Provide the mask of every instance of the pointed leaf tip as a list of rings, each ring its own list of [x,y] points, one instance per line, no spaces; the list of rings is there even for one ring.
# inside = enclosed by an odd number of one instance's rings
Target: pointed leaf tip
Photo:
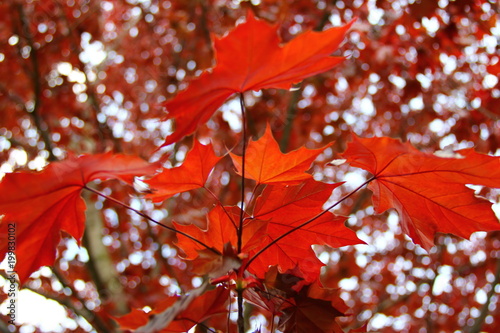
[[[135,176],[151,175],[158,169],[158,165],[149,163],[137,157],[118,154],[107,153],[94,155],[71,156],[66,160],[49,164],[46,168],[39,172],[17,172],[6,174],[0,183],[0,215],[5,215],[0,223],[0,228],[7,228],[7,225],[14,224],[16,231],[16,252],[17,260],[16,269],[22,285],[30,275],[40,267],[53,265],[61,231],[65,231],[79,242],[83,236],[85,223],[85,203],[80,196],[80,192],[87,183],[94,180],[118,179],[131,184]],[[0,255],[2,259],[7,252],[8,244],[6,236],[0,236]],[[7,235],[3,231],[0,235]]]
[[[204,145],[195,140],[192,149],[188,152],[184,161],[181,166],[176,167],[169,169],[165,169],[160,173],[145,182],[150,186],[152,193],[146,196],[154,202],[161,202],[179,193],[203,187],[208,178],[211,171],[221,158],[217,156],[213,150],[212,144]]]
[[[289,42],[283,45],[278,35],[278,26],[270,24],[255,17],[252,11],[248,11],[246,21],[238,25],[225,36],[213,40],[215,50],[216,66],[210,71],[206,71],[190,82],[189,86],[164,104],[167,112],[166,119],[175,119],[175,131],[167,137],[163,146],[171,144],[192,133],[202,124],[208,121],[215,111],[234,93],[269,88],[288,89],[295,83],[299,82],[308,77],[327,71],[342,61],[343,57],[335,57],[331,56],[338,48],[353,21],[342,27],[331,28],[321,32],[307,31]]]
[[[444,158],[420,152],[408,143],[403,143],[399,140],[385,137],[364,139],[355,136],[342,156],[353,166],[361,168],[372,173],[376,179],[368,185],[372,192],[375,211],[380,214],[390,208],[394,208],[398,211],[403,231],[417,244],[428,250],[434,245],[434,237],[437,232],[453,234],[468,239],[473,232],[500,230],[500,223],[491,208],[491,203],[474,195],[474,191],[466,187],[467,184],[481,185],[500,189],[500,157],[480,154],[470,149],[456,152],[463,156],[459,158]]]
[[[245,177],[256,181],[260,184],[297,184],[305,180],[312,178],[311,174],[306,173],[315,159],[330,145],[317,149],[309,149],[302,147],[286,154],[282,153],[277,142],[273,137],[270,126],[268,125],[263,136],[255,141],[251,140],[246,150],[245,167]],[[241,174],[242,166],[242,157],[234,154],[230,153],[231,158],[239,174]]]

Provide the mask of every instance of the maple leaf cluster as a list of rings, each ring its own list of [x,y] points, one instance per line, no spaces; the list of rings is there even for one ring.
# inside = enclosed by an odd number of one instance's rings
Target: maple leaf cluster
[[[408,143],[386,137],[362,138],[354,135],[341,155],[350,166],[365,170],[372,175],[361,186],[332,202],[331,197],[343,183],[317,181],[309,171],[312,165],[332,144],[316,149],[302,147],[287,153],[282,152],[268,123],[260,138],[248,141],[244,92],[269,88],[286,89],[308,77],[327,71],[344,59],[333,55],[353,23],[319,32],[307,31],[283,45],[278,35],[278,27],[256,18],[250,10],[245,20],[224,37],[214,39],[215,66],[190,81],[188,87],[163,104],[167,113],[164,119],[176,126],[160,147],[178,142],[186,136],[195,134],[233,94],[239,94],[242,116],[242,140],[219,157],[214,150],[215,140],[205,145],[195,138],[181,165],[162,169],[160,163],[149,163],[136,156],[112,153],[71,156],[63,161],[51,163],[39,172],[15,172],[6,174],[0,183],[0,200],[1,228],[14,224],[16,228],[16,271],[21,284],[25,284],[31,275],[41,267],[54,265],[62,231],[81,244],[85,228],[85,203],[80,194],[86,191],[124,207],[176,235],[175,244],[183,259],[192,263],[193,272],[206,279],[201,286],[185,295],[168,296],[145,305],[153,309],[147,313],[138,307],[127,315],[115,318],[121,328],[146,332],[184,332],[197,325],[228,331],[244,331],[243,304],[255,306],[272,318],[279,316],[278,329],[284,332],[343,332],[337,318],[348,315],[348,309],[337,288],[322,282],[321,271],[324,264],[317,257],[313,246],[334,248],[365,243],[346,224],[347,218],[330,212],[367,185],[373,194],[372,200],[375,213],[379,215],[392,208],[398,212],[402,231],[416,243],[429,251],[438,232],[469,238],[473,232],[500,230],[500,226],[489,201],[475,195],[469,184],[500,189],[500,158],[481,154],[469,149],[457,151],[453,157],[443,157],[421,152]],[[182,192],[202,191],[214,200],[211,205],[202,207],[205,212],[201,223],[161,222],[94,188],[91,182],[113,179],[132,185],[135,177],[142,177],[149,188],[142,196],[158,205],[175,200]],[[229,204],[210,185],[215,169],[228,167],[227,172],[234,172],[240,181],[228,184],[240,190],[239,202]],[[236,324],[227,321],[233,297],[237,299],[238,319]],[[0,257],[9,253],[7,235],[0,234]]]

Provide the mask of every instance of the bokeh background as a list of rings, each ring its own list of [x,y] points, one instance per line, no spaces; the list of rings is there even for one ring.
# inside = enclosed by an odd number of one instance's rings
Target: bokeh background
[[[181,163],[193,140],[189,138],[157,150],[172,129],[161,104],[186,86],[190,78],[215,65],[211,36],[225,34],[251,11],[263,20],[280,25],[280,36],[284,42],[307,30],[321,30],[357,19],[337,54],[347,59],[331,71],[309,78],[290,91],[270,90],[246,93],[250,134],[257,139],[269,123],[284,153],[304,145],[312,149],[333,142],[313,168],[314,177],[325,182],[348,181],[344,187],[332,196],[332,201],[361,183],[367,175],[344,165],[336,167],[325,165],[344,150],[352,132],[362,136],[389,136],[412,142],[419,149],[426,152],[473,147],[479,152],[499,155],[500,133],[499,45],[500,39],[499,3],[495,0],[420,1],[402,0],[339,1],[309,0],[256,0],[252,1],[220,0],[162,1],[142,0],[8,0],[0,3],[0,175],[17,170],[40,170],[45,164],[75,154],[111,151],[136,155],[172,166]],[[401,233],[396,212],[374,215],[369,192],[365,190],[343,204],[335,213],[349,216],[349,224],[368,245],[332,249],[315,247],[320,259],[326,263],[322,280],[342,288],[342,297],[352,310],[352,316],[341,319],[345,330],[367,324],[369,330],[384,332],[500,332],[500,233],[475,233],[470,242],[441,234],[428,254]],[[55,268],[44,268],[33,275],[20,297],[20,332],[100,332],[114,325],[109,315],[121,315],[156,302],[164,295],[189,290],[201,282],[172,244],[175,236],[100,198],[86,194],[88,222],[81,249],[69,236],[62,240]],[[142,199],[133,190],[111,181],[94,187],[143,211],[160,220],[203,224],[211,200],[202,190],[183,193],[158,206]],[[235,99],[227,101],[208,123],[199,129],[196,137],[205,142],[211,140],[220,156],[240,141],[241,133],[239,102]],[[238,180],[228,158],[211,174],[211,185],[225,204],[235,204],[239,201]],[[249,327],[266,329],[270,322],[256,307],[249,318]],[[490,199],[498,213],[500,192],[474,186],[478,194]],[[28,307],[51,309],[38,319]],[[0,331],[11,332],[4,316]],[[1,303],[8,297],[0,294]]]

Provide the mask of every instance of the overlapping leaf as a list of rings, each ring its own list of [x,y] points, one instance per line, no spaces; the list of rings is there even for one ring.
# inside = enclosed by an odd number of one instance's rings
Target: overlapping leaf
[[[256,19],[250,11],[245,22],[239,25],[225,37],[214,39],[214,46],[216,57],[216,66],[210,71],[206,71],[199,77],[191,81],[187,89],[181,92],[173,99],[165,103],[169,119],[175,119],[176,131],[166,139],[164,146],[175,142],[184,136],[193,133],[199,125],[205,123],[223,103],[229,97],[234,93],[267,88],[289,89],[293,83],[299,82],[305,78],[329,70],[344,58],[330,56],[338,47],[351,24],[341,27],[329,29],[323,32],[317,32],[307,31],[281,47],[277,31],[277,27]]]
[[[264,278],[262,280],[262,287],[248,288],[245,291],[245,299],[249,302],[273,314],[279,314],[283,308],[284,303],[289,301],[287,299],[296,294],[305,284],[302,273],[297,268],[280,273],[277,266],[271,266],[267,271]]]
[[[222,253],[226,244],[232,244],[235,249],[238,241],[236,229],[239,223],[241,208],[234,206],[228,207],[217,206],[209,212],[207,219],[207,230],[202,230],[194,225],[182,225],[176,224],[175,228],[194,237],[210,247],[215,249]],[[242,236],[242,251],[247,252],[256,247],[261,241],[262,235],[265,235],[266,225],[263,221],[248,221],[244,226]],[[199,244],[180,234],[177,235],[178,240],[177,244],[185,253],[187,259],[193,259],[197,257],[200,250],[206,249]]]
[[[455,158],[443,158],[420,152],[410,145],[391,138],[377,138],[365,139],[354,137],[343,156],[351,165],[371,172],[375,179],[368,185],[374,195],[373,199],[375,211],[380,214],[390,208],[395,208],[399,214],[403,231],[416,243],[428,250],[433,246],[436,232],[449,233],[468,239],[474,231],[485,231],[500,230],[500,223],[491,209],[491,203],[474,195],[474,191],[464,185],[471,184],[500,188],[500,158],[477,153],[470,149],[458,151]]]
[[[80,193],[85,184],[93,180],[118,179],[131,184],[135,176],[153,174],[158,167],[134,156],[117,155],[109,154],[87,155],[79,157],[71,157],[64,161],[50,164],[43,171],[36,173],[22,172],[6,174],[0,183],[0,215],[4,215],[0,226],[3,230],[1,233],[0,258],[7,253],[6,230],[8,224],[15,223],[16,227],[16,251],[17,261],[16,270],[22,283],[36,270],[41,266],[50,265],[54,262],[56,251],[60,238],[60,232],[65,231],[79,242],[83,235],[85,223],[85,204]]]
[[[197,288],[189,294],[184,296],[171,296],[160,302],[151,312],[147,313],[140,309],[134,309],[131,313],[116,319],[122,329],[127,329],[138,330],[135,332],[151,332],[145,330],[149,321],[154,320],[159,316],[168,316],[170,320],[166,326],[154,330],[154,332],[168,333],[187,332],[195,325],[202,322],[213,315],[227,313],[226,307],[229,297],[229,290],[222,288],[217,289],[205,292],[200,295],[192,293],[197,293]]]
[[[221,158],[216,156],[214,152],[211,144],[207,145],[203,145],[195,139],[193,147],[187,154],[185,160],[181,166],[170,169],[164,169],[162,172],[146,182],[152,188],[153,193],[147,196],[155,202],[160,202],[178,193],[198,188],[203,187],[211,171],[215,165]]]
[[[278,241],[265,251],[250,265],[249,270],[260,276],[264,275],[270,265],[278,265],[281,272],[294,268],[298,266],[307,281],[312,281],[316,279],[323,264],[319,261],[311,247],[313,244],[326,245],[334,247],[364,243],[356,237],[355,232],[345,227],[344,223],[347,218],[334,215],[327,211],[323,215],[318,216],[323,210],[322,206],[330,196],[333,190],[341,184],[320,183],[312,179],[294,186],[284,185],[268,185],[256,202],[253,219],[268,221],[268,227],[261,248],[269,244],[279,237],[306,222],[311,221]]]
[[[318,149],[308,149],[303,147],[291,152],[284,154],[280,151],[278,144],[272,135],[270,127],[268,125],[265,132],[259,140],[250,142],[246,151],[245,160],[245,177],[256,181],[260,184],[270,184],[285,183],[290,185],[299,183],[304,180],[313,178],[310,174],[304,172],[310,168],[312,162],[329,146]],[[241,175],[242,165],[242,157],[229,153],[237,170]]]

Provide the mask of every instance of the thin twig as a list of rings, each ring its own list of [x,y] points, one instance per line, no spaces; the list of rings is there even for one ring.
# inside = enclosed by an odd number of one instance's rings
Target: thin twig
[[[249,203],[252,203],[254,199],[255,195],[256,194],[259,187],[259,184],[257,184],[254,186],[254,190],[253,188],[249,201]]]
[[[229,213],[216,195],[209,189],[205,186],[202,187],[217,201],[217,202],[221,207],[226,215],[230,220],[233,225],[238,232],[238,227],[232,217]]]
[[[238,239],[237,252],[241,253],[242,248],[243,226],[244,222],[244,218],[245,186],[245,165],[246,161],[245,157],[246,153],[247,136],[246,131],[246,122],[245,107],[244,94],[240,92],[240,101],[242,120],[242,129],[243,141],[242,156],[241,179],[241,201],[240,218],[238,232]],[[244,333],[245,331],[244,327],[243,304],[243,289],[237,289],[238,316],[237,320],[237,324],[239,333]]]
[[[311,223],[325,214],[351,196],[358,191],[363,187],[375,179],[377,177],[372,177],[366,181],[355,189],[343,197],[338,201],[327,208],[320,213],[308,220],[286,232],[281,235],[265,246],[260,250],[251,258],[249,260],[246,264],[244,268],[245,269],[261,254],[282,239],[292,233],[298,230]]]
[[[103,322],[101,318],[97,317],[93,312],[88,309],[81,300],[82,307],[77,307],[68,297],[60,298],[54,295],[41,290],[35,289],[31,287],[27,286],[23,286],[23,289],[29,290],[46,298],[54,301],[65,307],[76,315],[81,317],[85,319],[97,332],[101,333],[105,333],[110,331],[109,327]],[[5,279],[9,278],[4,272],[0,271],[0,275]],[[67,287],[71,290],[67,285],[61,283],[63,287]],[[78,298],[78,296],[73,293],[74,296]]]
[[[94,317],[94,321],[98,327],[103,328],[109,329],[109,326],[99,317],[91,310],[87,306],[84,299],[79,296],[75,288],[69,283],[66,280],[62,273],[54,266],[52,266],[51,269],[53,275],[63,287],[63,289],[68,288],[73,296],[82,306],[86,312],[90,313]]]
[[[55,301],[68,309],[77,315],[85,319],[97,332],[101,333],[105,333],[110,332],[110,328],[104,323],[100,317],[96,316],[94,312],[90,311],[84,306],[81,310],[77,307],[67,298],[59,298],[46,292],[42,291],[29,287],[23,287],[46,298]]]
[[[162,227],[173,232],[181,235],[188,238],[193,241],[201,245],[207,249],[211,251],[217,255],[222,255],[219,251],[207,245],[201,241],[190,235],[174,228],[166,225],[162,223],[155,220],[146,214],[137,210],[126,204],[118,200],[108,196],[105,194],[96,190],[85,185],[83,188],[88,190],[121,206],[125,208],[134,212],[140,216]]]
[[[239,333],[243,333],[245,332],[244,325],[243,303],[243,289],[239,288],[235,291],[237,291],[238,314],[237,324]]]
[[[240,101],[242,120],[242,128],[243,142],[242,155],[241,178],[241,208],[239,225],[238,232],[238,244],[237,249],[240,254],[242,247],[242,237],[243,231],[244,213],[245,191],[245,180],[246,148],[247,141],[246,126],[245,104],[244,97],[243,93],[240,93]]]

